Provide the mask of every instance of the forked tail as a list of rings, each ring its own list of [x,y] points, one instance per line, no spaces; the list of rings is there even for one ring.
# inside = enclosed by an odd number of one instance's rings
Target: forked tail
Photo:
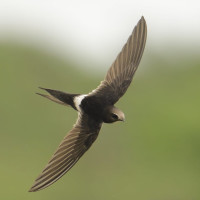
[[[57,103],[64,105],[73,107],[76,111],[77,110],[74,104],[74,97],[80,95],[78,94],[71,94],[56,90],[48,89],[40,87],[39,88],[48,92],[49,93],[48,95],[39,93],[35,93],[46,98]]]

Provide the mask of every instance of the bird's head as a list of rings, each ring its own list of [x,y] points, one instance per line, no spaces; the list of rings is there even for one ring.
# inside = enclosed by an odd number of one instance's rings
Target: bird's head
[[[108,123],[112,123],[118,121],[123,121],[124,123],[125,119],[125,116],[123,112],[119,109],[113,106],[114,107],[110,107],[107,109],[106,110],[104,114],[104,122]]]

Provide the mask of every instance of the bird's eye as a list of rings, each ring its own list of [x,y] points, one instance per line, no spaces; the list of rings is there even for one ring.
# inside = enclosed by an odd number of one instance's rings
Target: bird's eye
[[[116,114],[112,113],[112,118],[117,120],[118,118],[118,116]]]

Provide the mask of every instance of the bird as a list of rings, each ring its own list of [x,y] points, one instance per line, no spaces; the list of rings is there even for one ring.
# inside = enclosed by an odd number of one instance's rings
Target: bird
[[[97,138],[103,123],[113,123],[119,121],[125,121],[125,114],[119,108],[115,107],[115,103],[124,95],[132,81],[132,79],[138,67],[144,51],[147,35],[147,26],[143,15],[133,30],[126,43],[109,69],[104,79],[96,89],[87,94],[70,94],[65,92],[39,87],[48,93],[46,94],[36,93],[50,100],[63,105],[70,106],[79,114],[76,122],[73,127],[65,137],[57,149],[44,169],[35,181],[29,192],[35,192],[48,187],[59,179],[74,166],[83,155],[91,146]]]

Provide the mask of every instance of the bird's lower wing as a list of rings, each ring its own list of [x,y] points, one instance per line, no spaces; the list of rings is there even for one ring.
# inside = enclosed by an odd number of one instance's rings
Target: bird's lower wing
[[[52,184],[60,178],[75,165],[75,164],[80,158],[90,147],[97,137],[101,127],[101,123],[89,118],[86,114],[80,114],[79,112],[79,116],[77,121],[73,128],[69,133],[63,140],[49,162],[45,168],[39,176],[35,181],[35,182],[29,191],[31,192],[40,190],[45,188]]]
[[[144,17],[142,17],[137,24],[134,29],[128,40],[112,65],[109,69],[104,80],[101,83],[97,89],[93,91],[90,95],[95,95],[99,97],[105,97],[105,98],[110,101],[108,102],[113,104],[117,102],[121,96],[123,96],[126,91],[127,90],[138,67],[144,50],[146,41],[147,33],[147,28],[146,23]]]

